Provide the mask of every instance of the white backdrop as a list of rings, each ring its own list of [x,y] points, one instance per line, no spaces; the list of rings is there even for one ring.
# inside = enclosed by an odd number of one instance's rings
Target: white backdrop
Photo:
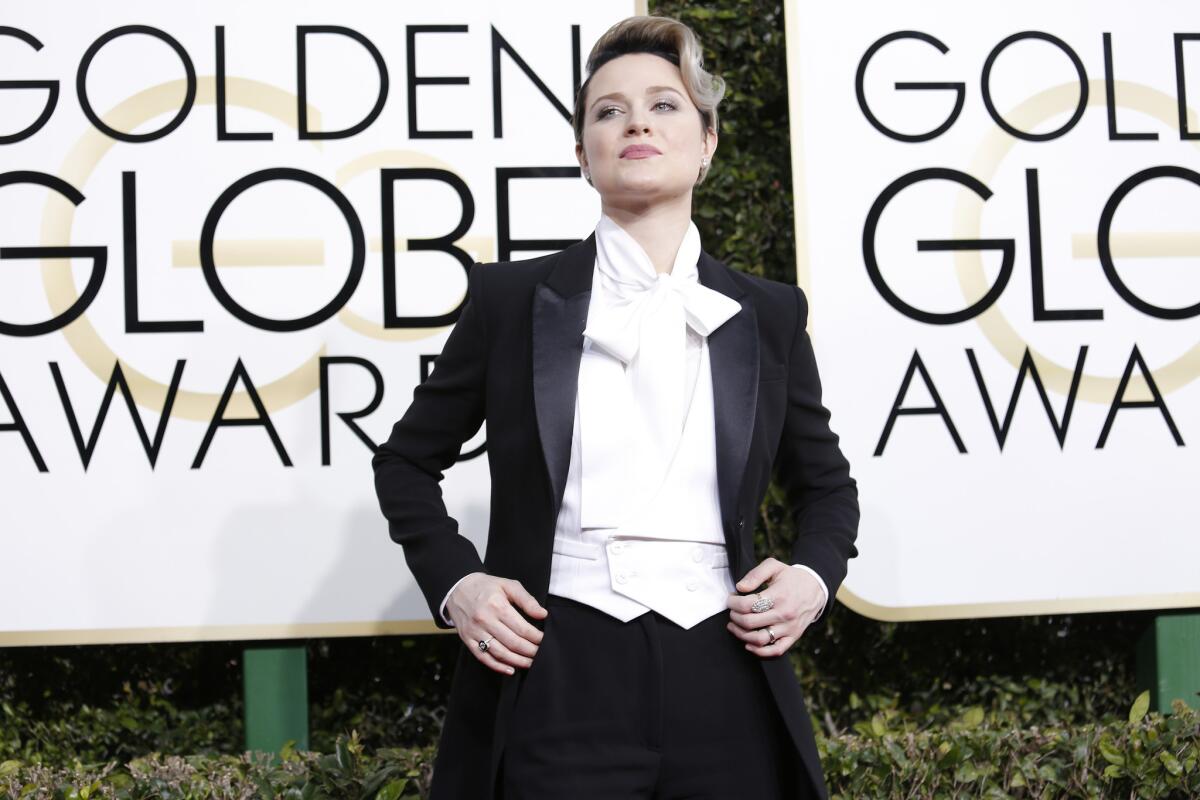
[[[510,254],[522,258],[586,235],[599,213],[595,193],[576,177],[520,177],[509,182],[507,214],[497,203],[503,168],[573,168],[571,127],[507,51],[500,54],[501,99],[493,92],[492,37],[502,37],[564,106],[572,103],[572,25],[579,25],[580,59],[609,23],[643,9],[636,3],[405,4],[215,3],[193,8],[127,0],[100,8],[59,2],[13,6],[3,22],[25,34],[0,36],[0,81],[56,82],[57,101],[42,128],[24,135],[47,106],[48,89],[0,82],[0,89],[0,243],[0,545],[0,644],[274,637],[434,630],[421,597],[377,509],[366,441],[383,441],[448,328],[384,326],[382,170],[426,167],[460,176],[474,212],[459,245],[473,261],[501,258],[500,238],[547,240]],[[814,339],[834,423],[862,488],[861,546],[839,598],[864,614],[889,619],[1200,605],[1193,443],[1200,432],[1198,322],[1188,307],[1200,301],[1198,141],[1180,140],[1174,34],[1190,32],[1186,3],[1091,3],[1087,16],[1024,0],[964,13],[959,3],[787,4],[800,284],[810,293]],[[351,138],[302,140],[297,129],[297,26],[331,26],[353,29],[375,46],[388,71],[389,93],[371,124]],[[394,182],[395,311],[401,319],[445,314],[461,301],[466,277],[447,252],[410,252],[409,241],[449,234],[464,218],[464,202],[446,179]],[[307,39],[308,128],[341,131],[368,117],[381,85],[370,51],[347,34],[313,32]],[[1002,424],[1026,344],[1061,420],[1081,347],[1089,348],[1061,447],[1028,375],[1001,449],[975,379],[970,352]],[[456,465],[443,483],[448,508],[481,550],[486,527],[487,471],[483,455]],[[918,252],[918,240],[1012,240],[1012,274],[986,312],[946,325],[917,320],[900,308],[945,315],[971,306],[998,279],[1001,251]],[[176,39],[196,72],[195,99],[177,127],[148,142],[107,137],[85,116],[76,77],[100,123],[136,135],[163,130],[186,102],[187,69],[165,40],[134,31],[93,47],[108,31],[147,25]],[[1029,142],[1004,131],[984,106],[981,76],[990,51],[1023,30],[1047,33],[1000,46],[988,80],[995,113],[1018,129],[1044,134],[1067,124],[1080,96],[1073,51],[1090,81],[1087,108],[1063,136]],[[152,447],[175,370],[184,362],[153,464],[118,391],[93,444],[97,417],[118,358]],[[266,181],[233,196],[212,230],[214,268],[206,280],[199,243],[214,204],[237,182],[274,167],[301,170],[315,179]],[[1143,169],[1175,170],[1129,189],[1111,216],[1113,280],[1100,266],[1096,233],[1106,202]],[[1193,132],[1200,132],[1200,41],[1179,40]],[[22,258],[21,247],[103,247],[104,277],[89,301],[93,258]],[[218,140],[216,28],[223,25],[228,131],[273,138]],[[895,82],[963,83],[963,110],[941,135],[901,142],[879,129],[919,136],[938,127],[955,107],[954,89],[895,89]],[[334,300],[351,275],[354,229],[330,197],[344,197],[362,231],[363,271],[344,305]],[[1116,131],[1157,135],[1157,139],[1109,139],[1103,33],[1111,32]],[[1035,292],[1028,196],[1036,180],[1043,288]],[[876,203],[876,282],[867,269],[862,235]],[[871,44],[902,30],[924,34],[883,44],[865,64],[859,104],[855,75]],[[421,131],[470,131],[470,139],[411,136],[410,91]],[[1141,358],[1111,420],[1117,385],[1136,348]],[[888,185],[921,169],[935,171],[880,203]],[[333,302],[323,322],[271,325],[311,315]],[[79,302],[87,307],[72,323],[49,323]],[[993,193],[988,201],[961,185],[975,179]],[[258,425],[212,425],[213,419],[257,418]],[[934,407],[933,389],[945,414],[891,413]],[[409,86],[411,76],[461,79]]]
[[[71,324],[36,327],[72,309],[94,273],[92,258],[19,258],[21,251],[0,250],[0,473],[2,477],[0,644],[232,638],[434,630],[425,605],[377,508],[367,441],[382,442],[407,406],[428,358],[440,352],[448,327],[384,327],[381,181],[384,168],[437,168],[462,178],[474,211],[459,244],[472,261],[501,258],[497,238],[571,240],[587,235],[600,212],[595,193],[578,177],[519,178],[510,182],[507,215],[497,205],[500,168],[576,168],[570,125],[505,48],[499,57],[500,97],[493,90],[493,41],[504,41],[568,110],[574,97],[572,64],[611,23],[639,10],[634,2],[443,3],[303,2],[171,4],[127,0],[106,4],[10,3],[3,22],[25,33],[0,37],[0,81],[57,81],[57,104],[42,128],[23,135],[48,105],[49,89],[0,84],[0,161],[0,247],[104,247],[107,265],[98,292]],[[375,120],[350,138],[302,140],[298,132],[297,28],[332,25],[353,30],[375,46],[388,72],[388,93]],[[446,236],[464,219],[464,203],[447,179],[395,182],[396,314],[402,318],[442,315],[458,306],[466,287],[464,268],[446,252],[408,252],[408,240]],[[368,48],[349,33],[314,33],[307,36],[306,93],[310,130],[343,131],[367,117],[380,94],[380,74]],[[485,456],[450,469],[443,485],[449,511],[483,551],[488,497]],[[152,444],[178,362],[185,362],[153,467],[120,392],[114,397],[85,467],[69,421],[77,418],[85,452],[117,358]],[[162,130],[186,103],[188,69],[163,36],[135,30],[90,48],[108,32],[129,25],[150,26],[177,41],[197,75],[195,98],[179,126],[152,141],[132,142],[104,135],[85,115],[76,75],[83,73],[84,98],[103,124],[135,136]],[[235,193],[212,230],[214,273],[227,298],[220,303],[199,264],[204,224],[219,197],[238,181],[273,167],[315,175],[310,181],[268,180]],[[223,26],[228,132],[270,133],[271,139],[218,140],[216,26]],[[334,301],[351,274],[355,226],[362,230],[363,271],[346,303]],[[465,131],[471,138],[410,135],[409,92],[415,95],[418,131]],[[312,315],[333,302],[323,322],[275,325]],[[322,395],[328,403],[328,454],[322,452]],[[337,414],[362,411],[359,437]],[[343,197],[359,224],[350,225],[331,197]],[[512,253],[518,258],[561,247],[543,243]],[[210,425],[214,419],[256,418],[258,425]],[[461,80],[409,86],[412,75]],[[358,358],[329,364],[322,390],[321,357]],[[84,197],[76,206],[62,198],[72,187]],[[260,413],[248,394],[247,379],[262,402]],[[59,395],[55,366],[72,412]],[[232,399],[218,408],[232,377]]]
[[[852,562],[840,599],[876,618],[902,619],[1200,605],[1200,541],[1196,497],[1200,432],[1200,124],[1200,21],[1190,3],[1050,3],[1022,0],[998,4],[860,2],[814,3],[791,1],[786,6],[800,283],[809,291],[814,341],[834,428],[841,436],[862,499],[861,556]],[[1063,419],[1078,358],[1087,348],[1062,445],[1028,374],[1009,426],[1004,425],[1019,366],[1028,346],[1057,421]],[[919,241],[1007,240],[1012,248],[1011,274],[997,297],[985,298],[1000,278],[1002,250],[919,250]],[[1110,201],[1112,280],[1101,266],[1097,231]],[[1110,139],[1104,45],[1106,31],[1110,37],[1116,135]],[[1003,446],[988,414],[972,365],[972,354],[1005,435]],[[1180,138],[1178,84],[1186,88],[1191,139]],[[985,86],[998,118],[1036,141],[1005,130],[985,105],[984,73],[993,52]],[[1081,78],[1071,56],[1077,57],[1089,92],[1080,117]],[[1034,234],[1040,231],[1040,289],[1036,284]],[[1117,385],[1131,360],[1131,378],[1120,396]],[[1030,225],[1031,189],[1036,183],[1036,223]],[[891,194],[887,188],[907,175],[912,184]],[[872,252],[878,269],[874,282],[867,267]]]

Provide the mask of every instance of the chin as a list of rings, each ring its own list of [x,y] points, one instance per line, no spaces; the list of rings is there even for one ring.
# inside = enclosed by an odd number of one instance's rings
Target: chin
[[[602,188],[601,194],[614,197],[621,197],[635,200],[640,198],[651,199],[677,195],[688,190],[690,186],[678,181],[659,176],[625,176]]]

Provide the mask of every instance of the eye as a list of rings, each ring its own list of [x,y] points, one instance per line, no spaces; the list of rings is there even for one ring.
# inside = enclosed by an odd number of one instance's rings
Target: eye
[[[654,104],[653,108],[656,110],[661,107],[665,107],[669,110],[674,110],[678,107],[671,101],[667,100],[659,100]]]
[[[597,113],[596,116],[596,120],[601,120],[610,116],[609,112],[619,111],[620,109],[615,106],[609,106],[601,108]]]

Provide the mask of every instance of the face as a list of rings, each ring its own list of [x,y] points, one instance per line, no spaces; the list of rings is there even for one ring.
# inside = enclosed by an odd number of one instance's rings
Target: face
[[[711,158],[717,142],[715,130],[703,128],[699,112],[687,94],[679,68],[655,54],[637,53],[616,57],[594,72],[587,93],[581,144],[575,148],[580,165],[607,204],[642,204],[690,193],[698,178],[702,158]]]

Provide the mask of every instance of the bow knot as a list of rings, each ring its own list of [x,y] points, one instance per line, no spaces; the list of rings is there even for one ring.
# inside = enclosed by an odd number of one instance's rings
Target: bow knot
[[[597,227],[597,268],[601,291],[590,309],[584,336],[627,365],[631,364],[643,341],[656,333],[675,334],[674,318],[681,314],[686,325],[705,338],[741,309],[739,303],[699,283],[697,264],[700,253],[699,232],[691,222],[680,247],[671,272],[657,273],[645,253],[633,238],[604,215]]]

